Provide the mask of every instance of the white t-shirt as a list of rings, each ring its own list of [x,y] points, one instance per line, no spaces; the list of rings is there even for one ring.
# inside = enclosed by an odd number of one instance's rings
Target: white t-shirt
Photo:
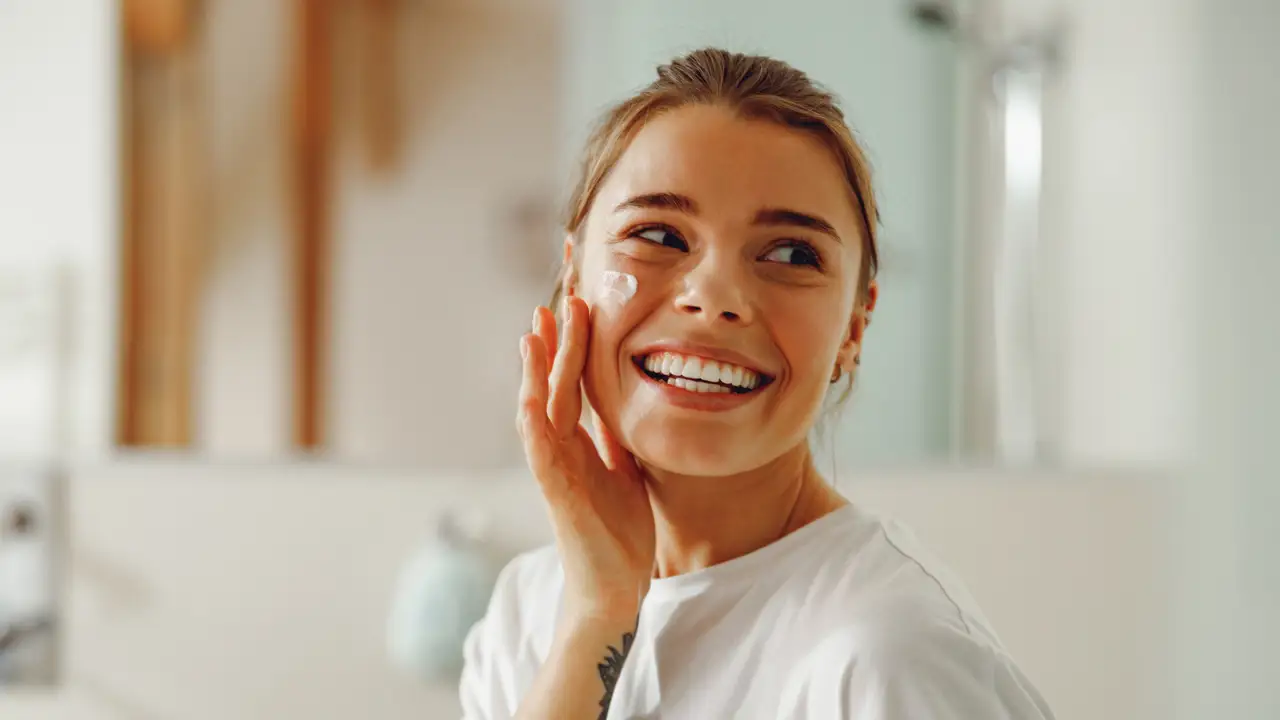
[[[918,547],[913,535],[902,526],[847,505],[755,552],[697,572],[655,580],[643,603],[635,639],[614,692],[608,716],[611,720],[661,718],[784,718],[796,720],[1052,720],[1050,709],[1002,646],[968,593],[932,558]],[[467,638],[460,698],[466,720],[511,719],[551,646],[564,577],[554,547],[548,547],[516,557],[502,573],[485,617]]]

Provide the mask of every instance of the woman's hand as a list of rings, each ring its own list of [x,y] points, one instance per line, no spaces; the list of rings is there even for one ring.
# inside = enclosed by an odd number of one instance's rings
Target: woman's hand
[[[596,417],[596,445],[580,422],[582,406],[581,379],[586,362],[590,331],[589,308],[581,298],[566,297],[563,341],[558,347],[555,319],[547,308],[539,307],[535,313],[532,332],[520,339],[524,368],[517,422],[529,464],[547,501],[565,577],[563,616],[569,623],[629,621],[633,627],[653,571],[655,552],[655,527],[643,476],[630,453],[622,448]]]

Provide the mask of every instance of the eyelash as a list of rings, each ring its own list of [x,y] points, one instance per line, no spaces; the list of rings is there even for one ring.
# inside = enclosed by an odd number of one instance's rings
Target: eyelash
[[[781,248],[789,248],[803,250],[810,256],[811,262],[798,264],[792,263],[779,263],[791,266],[811,267],[820,271],[823,267],[822,255],[812,244],[802,240],[786,239],[772,246],[764,255],[765,256]],[[683,247],[673,248],[688,251],[688,244],[674,229],[663,225],[651,225],[638,227],[628,233],[628,237],[633,238],[662,247],[674,247],[665,243],[660,244],[648,238],[644,237],[644,233],[658,230],[678,238]]]
[[[811,267],[816,270],[823,270],[823,263],[821,253],[811,244],[807,242],[798,240],[785,240],[770,248],[769,252],[766,255],[782,248],[788,248],[802,250],[810,256],[811,262],[799,264],[803,266]],[[796,266],[796,263],[787,263],[787,265]]]
[[[688,244],[678,233],[668,226],[660,225],[639,226],[628,233],[628,237],[633,238],[662,247],[672,247],[663,243],[658,243],[648,238],[643,237],[644,233],[650,232],[656,230],[662,231],[676,237],[682,243],[683,248],[673,248],[688,251]]]

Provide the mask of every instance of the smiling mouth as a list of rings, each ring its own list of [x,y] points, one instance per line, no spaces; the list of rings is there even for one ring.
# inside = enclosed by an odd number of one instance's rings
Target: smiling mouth
[[[773,377],[745,367],[695,356],[662,351],[634,357],[633,361],[639,369],[653,381],[670,385],[692,392],[746,395],[761,390],[773,381]]]

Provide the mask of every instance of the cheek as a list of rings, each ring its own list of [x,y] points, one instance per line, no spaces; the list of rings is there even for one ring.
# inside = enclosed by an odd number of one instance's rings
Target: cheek
[[[591,334],[587,363],[584,374],[584,387],[587,397],[593,408],[607,424],[616,431],[620,429],[620,420],[628,400],[644,382],[632,365],[631,355],[623,350],[636,331],[659,310],[665,296],[664,274],[638,263],[614,263],[613,268],[636,275],[636,293],[623,303],[597,303],[592,306]],[[589,286],[594,289],[599,280],[589,279]]]
[[[599,415],[608,422],[615,419],[622,390],[622,379],[629,370],[630,358],[625,356],[622,349],[626,340],[645,314],[642,292],[643,283],[616,279],[604,282],[600,278],[583,284],[592,308],[588,356],[583,380],[588,399]]]
[[[653,267],[618,252],[613,248],[599,243],[585,245],[578,270],[579,280],[575,292],[592,304],[623,305],[627,303],[644,288],[646,278],[653,278]]]
[[[786,360],[792,376],[790,380],[792,384],[825,386],[829,381],[839,347],[846,329],[838,309],[841,304],[839,297],[827,297],[825,292],[802,295],[780,293],[776,299],[771,300],[771,318],[775,341]]]

